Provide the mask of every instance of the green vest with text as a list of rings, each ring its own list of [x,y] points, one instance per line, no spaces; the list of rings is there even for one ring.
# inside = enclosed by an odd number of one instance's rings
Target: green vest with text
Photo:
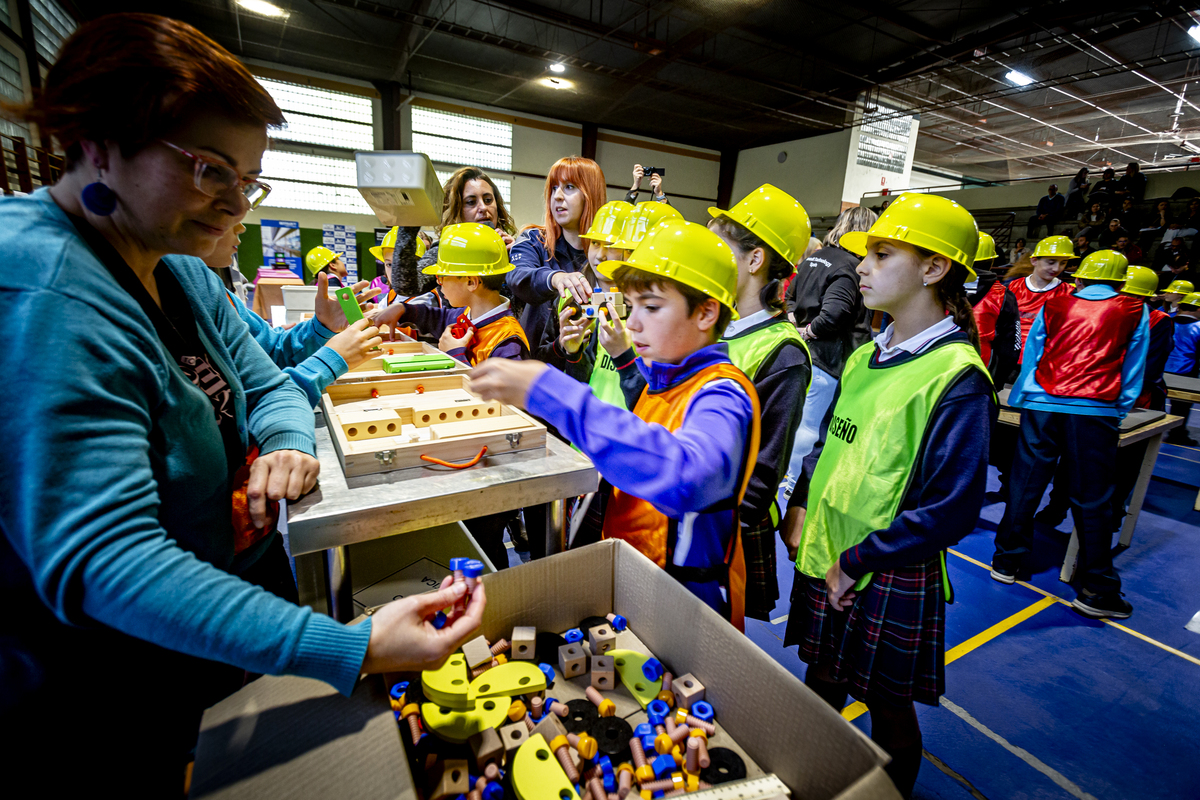
[[[910,484],[929,421],[947,390],[971,368],[988,373],[976,350],[967,342],[956,341],[940,345],[897,366],[870,366],[875,344],[867,343],[850,355],[841,378],[840,393],[809,488],[807,512],[796,562],[797,569],[806,575],[822,579],[843,552],[863,542],[875,531],[887,528],[894,520]],[[867,573],[856,583],[856,590],[867,587],[873,574]]]
[[[589,381],[589,385],[596,397],[609,404],[621,408],[626,408],[626,401],[620,385],[620,376],[608,352],[596,342],[596,358]]]

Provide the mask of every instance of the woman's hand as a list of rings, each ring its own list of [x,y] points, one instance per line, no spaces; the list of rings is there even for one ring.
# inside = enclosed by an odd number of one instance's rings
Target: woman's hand
[[[601,313],[599,323],[599,342],[611,358],[616,358],[633,347],[632,340],[623,322],[616,313],[614,304],[610,299],[606,305],[607,313]]]
[[[347,325],[345,315],[338,301],[328,293],[328,273],[319,273],[317,277],[317,289],[314,305],[315,316],[319,322],[331,331],[339,332],[345,329]],[[362,309],[367,301],[382,293],[380,289],[369,289],[370,281],[360,281],[351,287]]]
[[[246,491],[251,521],[256,528],[264,527],[267,521],[267,505],[269,501],[296,500],[315,486],[320,467],[318,460],[308,454],[293,450],[277,450],[257,457],[251,465]]]
[[[575,309],[569,305],[560,310],[558,319],[560,327],[559,344],[563,351],[572,355],[578,352],[590,337],[592,328],[584,316],[573,320],[571,316]]]
[[[524,408],[530,390],[533,384],[549,366],[541,362],[532,360],[521,361],[499,358],[489,358],[469,373],[472,391],[480,395],[486,400],[497,400],[503,403]]]
[[[447,326],[439,340],[439,349],[447,353],[453,350],[466,348],[475,336],[475,329],[471,327],[468,328],[464,336],[460,338],[454,338],[452,331],[453,326]]]
[[[658,173],[652,173],[650,177],[650,184],[652,192],[652,196],[656,198],[664,195],[661,188],[663,179],[662,175]]]
[[[644,178],[644,169],[642,165],[636,164],[633,170],[633,183],[630,191],[637,191],[640,187],[641,183]]]
[[[797,557],[806,516],[806,507],[794,507],[787,510],[782,524],[780,528],[780,536],[788,551],[789,559],[794,563]]]
[[[585,277],[580,273],[560,272],[554,273],[551,279],[551,284],[561,297],[569,296],[582,305],[588,303],[593,290]]]
[[[840,562],[836,560],[827,572],[826,579],[826,586],[828,594],[828,600],[831,606],[839,610],[849,609],[853,604],[856,594],[850,591],[856,581],[840,571]]]
[[[346,362],[349,369],[353,369],[371,357],[369,351],[379,346],[382,342],[378,328],[373,326],[366,318],[358,321],[333,337],[328,341],[328,346],[335,350]]]
[[[509,234],[501,229],[496,229],[502,240],[505,244],[506,248],[511,248],[515,242],[514,237]]]
[[[372,614],[372,626],[367,653],[361,671],[368,673],[420,671],[439,667],[447,657],[475,635],[480,626],[486,598],[482,582],[477,583],[464,613],[449,620],[445,627],[438,629],[428,620],[438,611],[453,606],[466,592],[466,586],[460,582],[437,591],[403,598],[387,604]]]

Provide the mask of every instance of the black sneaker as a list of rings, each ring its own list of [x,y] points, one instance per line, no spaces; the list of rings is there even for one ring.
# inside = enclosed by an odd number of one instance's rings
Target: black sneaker
[[[1003,584],[1010,585],[1015,583],[1016,579],[1016,571],[1012,569],[993,564],[990,574],[992,579]]]
[[[1105,594],[1093,594],[1082,590],[1072,604],[1073,607],[1085,615],[1094,618],[1105,618],[1126,619],[1130,617],[1133,609],[1130,603],[1125,600],[1121,591],[1115,591]]]

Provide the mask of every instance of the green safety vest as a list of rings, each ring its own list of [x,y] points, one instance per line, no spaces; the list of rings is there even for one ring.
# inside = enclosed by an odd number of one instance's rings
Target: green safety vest
[[[915,359],[890,367],[870,367],[869,362],[875,345],[869,342],[856,350],[847,361],[841,379],[840,393],[820,457],[810,483],[808,507],[795,566],[803,574],[822,579],[843,553],[892,523],[906,494],[930,418],[947,390],[970,368],[989,374],[975,349],[967,342],[952,342],[938,346]],[[859,591],[868,585],[873,574],[867,573],[854,586]],[[952,597],[946,578],[943,553],[943,583],[948,599]]]
[[[793,324],[785,317],[781,315],[773,322],[757,330],[730,338],[723,337],[721,341],[727,344],[731,361],[754,382],[758,381],[758,372],[762,364],[781,347],[788,342],[795,342],[803,349],[811,365],[811,356],[807,344]],[[771,522],[777,528],[781,520],[781,513],[777,501],[773,501],[769,510]],[[796,401],[803,407],[804,397],[799,397]]]
[[[598,342],[594,342],[596,349],[596,359],[589,381],[589,385],[596,397],[609,404],[621,408],[626,408],[626,401],[620,385],[620,375],[609,354]]]

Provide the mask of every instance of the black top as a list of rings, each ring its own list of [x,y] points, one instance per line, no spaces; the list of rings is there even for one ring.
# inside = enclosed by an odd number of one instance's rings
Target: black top
[[[786,295],[786,309],[792,313],[799,328],[809,325],[814,338],[808,342],[814,366],[835,377],[839,377],[849,356],[856,348],[870,339],[869,312],[863,304],[856,272],[860,259],[841,247],[823,247],[801,262]]]

